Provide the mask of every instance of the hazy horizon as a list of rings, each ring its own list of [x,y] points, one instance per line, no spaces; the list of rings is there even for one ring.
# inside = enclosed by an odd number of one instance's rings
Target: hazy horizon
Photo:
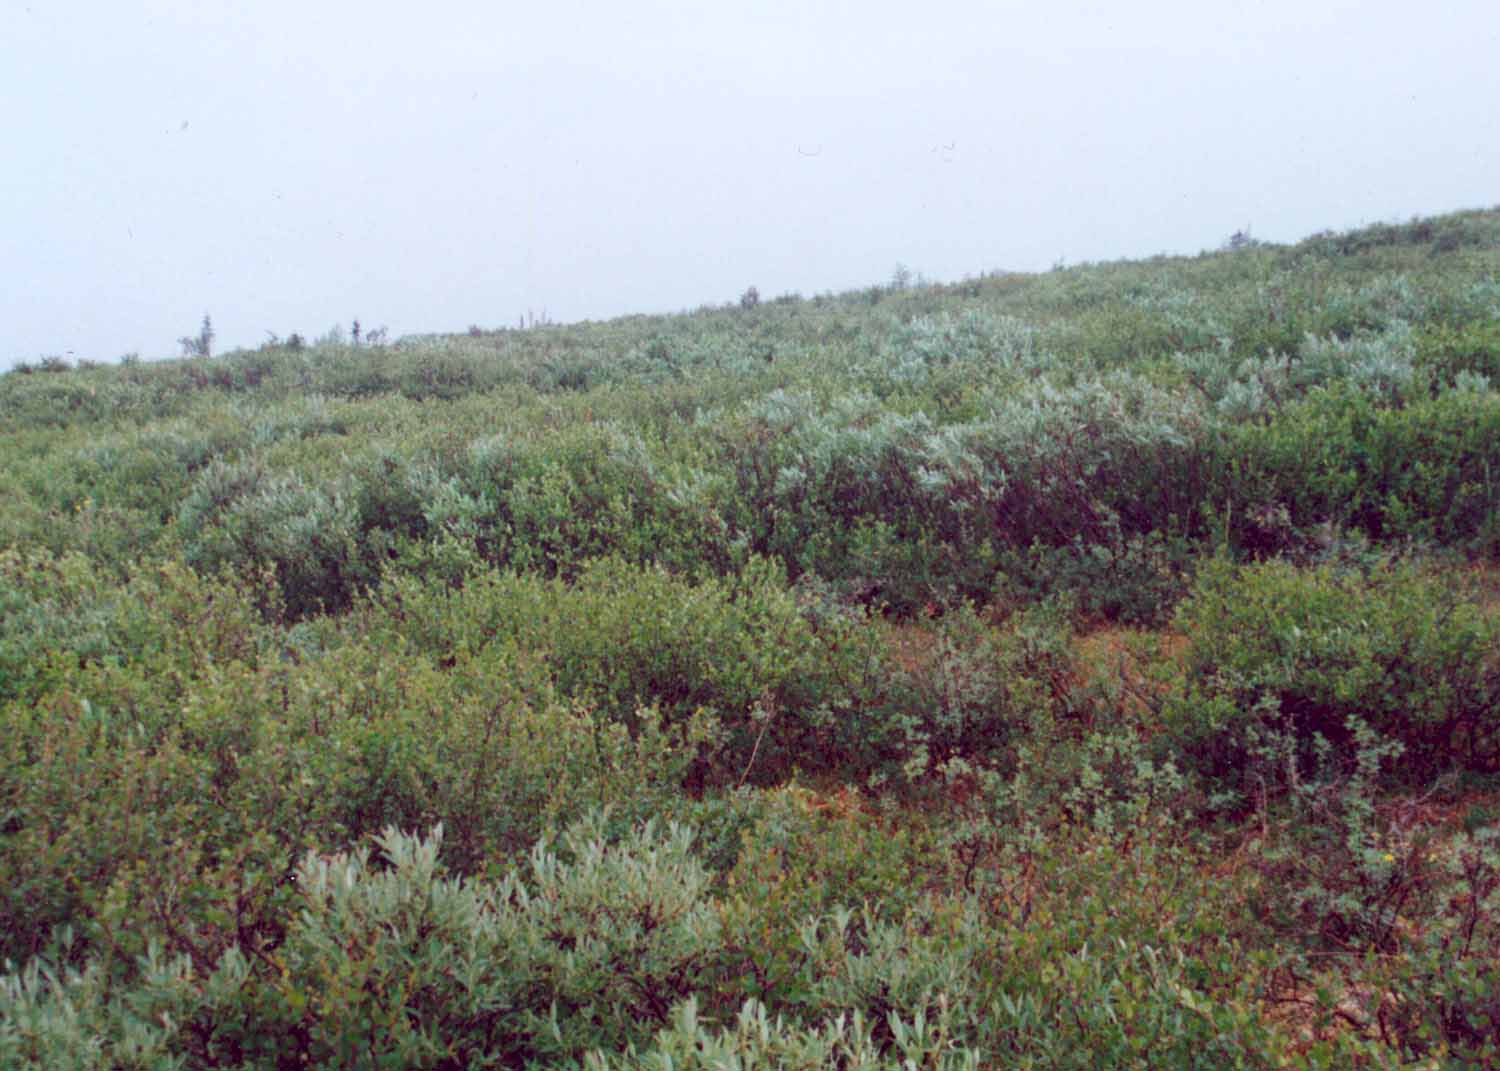
[[[0,245],[0,367],[48,354],[169,356],[210,312],[221,349],[259,345],[268,331],[312,337],[355,319],[398,335],[512,325],[529,310],[559,322],[723,304],[754,284],[763,296],[841,290],[887,280],[898,263],[932,279],[1212,248],[1242,227],[1267,240],[1500,203],[1499,18],[1475,2],[1421,11],[1392,3],[1271,3],[1223,14],[1181,3],[1028,5],[940,3],[918,14],[910,5],[765,3],[723,10],[651,0],[624,8],[576,3],[537,8],[450,2],[382,11],[340,0],[314,6],[267,0],[250,8],[159,0],[132,5],[32,1],[0,10],[0,91],[13,102],[3,192],[9,222]]]

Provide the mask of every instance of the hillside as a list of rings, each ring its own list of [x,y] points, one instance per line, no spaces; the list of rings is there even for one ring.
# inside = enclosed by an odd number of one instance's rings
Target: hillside
[[[740,302],[687,314],[350,344],[276,345],[214,357],[76,368],[53,362],[0,376],[0,1063],[7,1067],[544,1066],[1075,1067],[1499,1066],[1500,1043],[1500,208],[1182,257]]]

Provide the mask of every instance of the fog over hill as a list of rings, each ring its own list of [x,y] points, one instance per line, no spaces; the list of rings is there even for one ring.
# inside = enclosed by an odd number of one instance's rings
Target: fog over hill
[[[18,2],[0,9],[0,94],[10,102],[0,196],[7,208],[0,258],[0,363],[64,354],[107,360],[129,351],[163,357],[211,311],[222,347],[256,345],[270,332],[315,335],[357,317],[400,334],[511,324],[528,311],[563,321],[725,302],[753,284],[766,294],[836,290],[886,280],[899,263],[934,279],[1212,247],[1237,228],[1282,242],[1316,231],[1493,203],[1500,165],[1498,21],[1483,4],[1305,3],[1277,0],[1238,10],[1163,0],[1123,8],[1076,0],[1042,6],[945,0],[921,10],[888,1],[810,5],[781,0],[729,8],[678,3],[506,5],[450,0],[415,7],[276,0],[240,7],[155,0],[142,5]]]

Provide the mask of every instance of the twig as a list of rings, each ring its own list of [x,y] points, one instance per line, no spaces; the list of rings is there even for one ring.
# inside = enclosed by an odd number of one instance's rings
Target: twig
[[[762,701],[756,705],[758,709],[764,712],[760,730],[753,746],[751,755],[739,780],[736,784],[736,788],[742,787],[747,779],[757,757],[759,748],[766,732],[775,714],[775,708],[774,701],[768,701],[768,697],[763,697]]]

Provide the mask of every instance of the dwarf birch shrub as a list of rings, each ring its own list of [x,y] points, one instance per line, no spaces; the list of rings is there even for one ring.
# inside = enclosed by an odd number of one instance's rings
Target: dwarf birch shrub
[[[548,829],[565,826],[592,809],[608,807],[617,825],[676,811],[683,784],[718,729],[713,716],[698,712],[671,720],[654,706],[637,707],[626,717],[602,724],[595,707],[583,701],[556,698],[539,659],[499,643],[449,670],[447,687],[437,691],[434,702],[447,706],[449,715],[435,717],[427,733],[434,738],[429,811],[450,830],[445,841],[445,860],[460,873],[477,873],[519,856]]]
[[[1389,985],[1393,999],[1372,1011],[1383,1029],[1394,1036],[1398,1051],[1407,1059],[1448,1060],[1456,1066],[1486,1066],[1500,1059],[1500,927],[1500,832],[1492,825],[1461,835],[1436,853],[1432,864],[1447,881],[1438,886],[1450,900],[1450,910],[1439,913],[1418,935],[1405,957],[1389,957],[1382,981]]]
[[[250,958],[233,948],[209,966],[148,950],[132,983],[104,986],[97,967],[59,973],[38,962],[0,981],[0,1049],[20,1068],[100,1053],[99,1066],[178,1067],[357,1064],[491,1066],[589,1061],[590,1066],[662,1066],[665,1055],[842,1053],[871,1065],[964,1066],[1001,1058],[1071,1067],[1132,1066],[1147,1053],[1170,1067],[1281,1066],[1286,1041],[1249,1009],[1230,972],[1240,954],[1222,932],[1214,897],[1163,879],[1173,872],[1169,855],[1084,840],[1039,857],[1032,913],[998,925],[988,906],[927,901],[895,920],[838,908],[793,924],[788,969],[748,1011],[739,1001],[747,971],[738,938],[726,932],[705,871],[691,855],[687,830],[647,826],[607,838],[597,816],[533,851],[528,865],[497,880],[459,880],[443,873],[439,838],[383,833],[379,865],[367,851],[305,857],[294,882],[299,908],[278,945]],[[737,1025],[712,1029],[700,1009]],[[1078,902],[1088,910],[1062,913],[1061,904]],[[138,1051],[157,1061],[131,1063]],[[1205,950],[1199,959],[1173,949]]]
[[[96,636],[81,653],[55,652],[21,683],[24,699],[1,708],[9,730],[0,749],[0,812],[9,816],[0,845],[0,910],[7,938],[0,955],[25,956],[49,947],[64,924],[76,927],[78,954],[102,942],[127,964],[153,938],[203,964],[236,946],[247,955],[276,936],[275,914],[296,859],[309,844],[344,845],[395,821],[449,824],[449,864],[474,872],[523,852],[549,825],[565,823],[589,807],[611,804],[625,820],[665,808],[712,737],[709,719],[689,711],[668,722],[656,709],[634,709],[603,725],[591,705],[559,700],[539,658],[501,642],[445,667],[396,641],[371,646],[325,622],[317,642],[298,642],[263,624],[252,589],[205,582],[179,567],[144,576],[117,599],[100,602]]]
[[[59,1067],[702,1065],[726,1061],[853,1066],[1222,1067],[1495,1064],[1494,815],[1468,798],[1500,764],[1493,609],[1456,594],[1473,569],[1392,567],[1390,555],[1443,548],[1492,558],[1500,546],[1500,417],[1492,381],[1497,218],[1488,212],[1205,256],[763,302],[761,306],[350,347],[337,331],[316,346],[103,369],[54,361],[0,383],[0,958],[0,1066]],[[1158,623],[1191,588],[1163,656],[1103,673],[1083,653],[1117,649],[1118,630],[1075,645],[1073,619]],[[681,832],[643,823],[683,814],[705,824],[696,855]]]
[[[457,481],[438,506],[440,517],[455,516],[465,537],[474,539],[483,557],[495,564],[548,575],[572,576],[588,559],[612,554],[638,563],[657,562],[692,572],[723,563],[722,522],[702,493],[708,489],[688,471],[664,461],[661,449],[617,428],[584,426],[535,441],[499,436],[473,442]]]
[[[1014,551],[1001,555],[995,592],[1002,601],[1039,602],[1060,594],[1069,600],[1074,612],[1085,620],[1107,619],[1125,624],[1151,626],[1165,621],[1189,586],[1196,548],[1184,534],[1155,532],[1124,534],[1117,516],[1107,515],[1102,541],[1090,544],[1078,535],[1066,546],[1050,546],[1038,539],[1023,551]]]
[[[107,657],[114,649],[111,624],[117,612],[119,597],[113,585],[98,575],[89,560],[77,554],[60,556],[9,549],[0,552],[0,620],[5,625],[0,634],[0,702],[17,698],[34,699],[81,662]]]
[[[999,628],[986,624],[971,607],[962,606],[935,622],[921,642],[896,654],[888,671],[891,708],[905,718],[906,737],[899,750],[908,755],[906,768],[924,774],[954,758],[1012,768],[1018,746],[1043,725],[1051,726],[1052,714],[1068,714],[1067,684],[1075,668],[1066,633],[1059,616],[1043,608],[1016,615]]]
[[[1338,750],[1328,736],[1317,732],[1309,743],[1281,723],[1272,701],[1266,700],[1259,712],[1261,723],[1251,726],[1245,775],[1258,789],[1254,802],[1261,835],[1250,847],[1252,865],[1261,885],[1250,894],[1251,905],[1265,924],[1287,938],[1306,943],[1315,953],[1330,947],[1357,955],[1374,950],[1390,953],[1397,949],[1402,916],[1422,913],[1421,862],[1400,845],[1394,831],[1376,819],[1380,783],[1389,779],[1404,750],[1400,742],[1383,737],[1354,714],[1345,720],[1346,735]]]
[[[1269,423],[1226,429],[1213,468],[1215,486],[1204,495],[1209,503],[1227,502],[1233,514],[1232,541],[1255,551],[1254,517],[1269,507],[1284,506],[1291,524],[1304,531],[1324,523],[1357,529],[1375,541],[1415,540],[1491,554],[1500,542],[1500,393],[1454,390],[1395,409],[1381,407],[1363,393],[1344,385],[1316,390]]]
[[[0,610],[6,627],[0,634],[0,702],[12,699],[33,702],[90,666],[188,671],[211,658],[254,660],[269,640],[249,601],[254,585],[253,580],[222,582],[203,580],[176,562],[142,569],[123,585],[97,570],[77,553],[60,556],[0,550]],[[162,682],[167,703],[179,695],[180,680]]]
[[[858,911],[832,911],[798,931],[808,955],[804,971],[809,1021],[850,1008],[861,1008],[879,1040],[899,1052],[904,1030],[923,1022],[929,1037],[942,1037],[954,1050],[973,1049],[984,1060],[1067,1067],[1136,1066],[1146,1055],[1167,1067],[1279,1067],[1289,1051],[1287,1041],[1250,1006],[1253,996],[1229,964],[1242,955],[1229,932],[1222,904],[1192,868],[1192,853],[1176,845],[1159,820],[1126,833],[1063,832],[1034,848],[1004,885],[984,887],[984,895],[957,904],[930,900],[898,920],[878,921]]]
[[[422,543],[430,535],[437,491],[445,482],[437,463],[390,444],[377,444],[349,461],[348,468],[353,506],[358,518],[358,544],[366,566],[374,575],[410,545]],[[438,512],[437,522],[446,521],[446,514]]]
[[[76,927],[80,951],[102,948],[127,963],[153,939],[203,966],[233,947],[249,957],[279,942],[295,861],[308,844],[354,843],[393,820],[452,823],[446,860],[465,874],[515,858],[549,826],[569,821],[588,808],[612,803],[626,819],[664,808],[680,785],[702,737],[665,729],[654,711],[638,712],[634,735],[622,725],[599,726],[588,711],[525,694],[521,685],[484,682],[480,672],[518,672],[495,658],[457,678],[411,658],[399,669],[365,651],[344,649],[283,679],[234,671],[218,671],[181,702],[181,727],[148,738],[95,702],[48,703],[44,717],[70,716],[75,725],[27,734],[39,760],[7,747],[5,765],[25,787],[6,800],[13,824],[0,856],[8,893],[0,901],[16,955],[47,949],[65,923]]]
[[[87,381],[94,373],[68,372],[56,375],[33,375],[9,374],[0,379],[0,418],[8,427],[64,428],[76,423],[102,424],[117,415],[118,394],[129,391],[100,391]]]
[[[596,712],[601,724],[617,722],[634,730],[640,708],[658,708],[667,725],[685,729],[700,710],[717,726],[714,747],[705,747],[698,776],[770,778],[795,761],[809,768],[830,768],[846,762],[869,764],[882,756],[880,727],[853,717],[858,696],[873,688],[879,663],[873,634],[832,619],[815,628],[774,563],[752,561],[738,579],[691,582],[656,568],[642,568],[611,558],[587,565],[572,584],[520,574],[487,573],[471,578],[462,590],[393,578],[366,611],[361,626],[372,638],[396,635],[436,660],[461,664],[495,645],[509,644],[538,661],[561,694]]]
[[[1354,759],[1351,717],[1405,749],[1395,776],[1417,784],[1451,768],[1493,769],[1500,760],[1500,680],[1493,657],[1500,634],[1495,620],[1440,580],[1404,566],[1366,576],[1341,574],[1329,568],[1301,569],[1279,561],[1234,570],[1221,562],[1206,570],[1179,612],[1177,626],[1190,640],[1185,679],[1171,706],[1175,732],[1198,767],[1220,787],[1246,795],[1254,790],[1245,773],[1251,730],[1286,731],[1297,742],[1297,762],[1304,768],[1315,759],[1314,737],[1321,737],[1335,749],[1330,760],[1347,768]]]
[[[172,517],[182,497],[188,492],[194,474],[222,446],[207,435],[191,436],[177,432],[102,437],[76,453],[66,466],[81,486],[87,488],[86,496],[91,504],[128,507],[149,512],[150,522],[142,526],[142,535],[152,533]],[[75,510],[83,502],[70,503]]]
[[[7,815],[0,850],[2,956],[25,956],[47,946],[59,925],[75,922],[79,939],[91,936],[90,922],[123,867],[171,842],[188,823],[184,815],[204,807],[196,774],[215,767],[218,755],[199,760],[185,753],[182,737],[192,695],[207,679],[233,688],[258,670],[270,643],[248,587],[203,581],[179,565],[146,571],[121,590],[89,591],[87,575],[58,562],[51,571],[36,561],[30,579],[48,582],[50,602],[32,605],[71,631],[72,647],[42,633],[48,647],[28,656],[35,663],[15,701],[0,707],[7,730],[0,754],[0,810]],[[87,599],[87,616],[80,618],[68,606],[73,599]]]
[[[916,831],[895,829],[869,808],[871,803],[848,789],[829,799],[793,785],[719,805],[741,819],[739,840],[718,885],[727,969],[717,1010],[744,998],[783,1004],[806,994],[807,979],[818,974],[807,967],[810,950],[803,937],[809,920],[861,911],[880,923],[904,919],[937,881],[942,865],[929,840]]]

